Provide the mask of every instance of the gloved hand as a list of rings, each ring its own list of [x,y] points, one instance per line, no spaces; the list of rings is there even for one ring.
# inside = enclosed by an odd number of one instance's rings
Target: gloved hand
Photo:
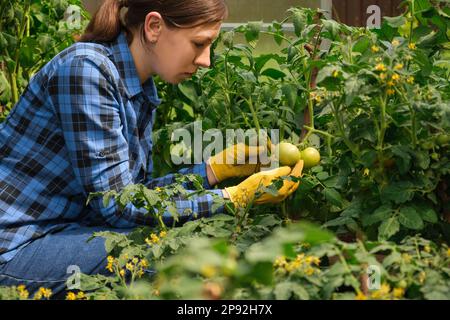
[[[238,143],[225,149],[216,155],[209,158],[207,162],[211,169],[217,181],[220,182],[232,177],[241,177],[248,176],[256,172],[259,167],[258,163],[259,157],[257,156],[261,154],[267,149],[263,146],[258,147],[256,146],[249,146],[242,143]]]
[[[231,200],[236,206],[245,207],[253,200],[255,204],[277,203],[283,201],[297,189],[299,185],[299,182],[287,181],[285,180],[282,187],[278,190],[278,194],[275,196],[269,193],[262,193],[262,195],[255,199],[255,195],[257,191],[261,191],[261,186],[269,187],[273,180],[282,176],[290,176],[299,178],[301,176],[304,162],[303,160],[299,160],[291,171],[290,166],[285,166],[268,171],[264,171],[254,174],[236,186],[225,188],[225,190],[228,194]]]

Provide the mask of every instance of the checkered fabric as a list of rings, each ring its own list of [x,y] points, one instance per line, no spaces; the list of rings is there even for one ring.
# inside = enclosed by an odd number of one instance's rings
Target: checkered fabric
[[[0,264],[11,260],[20,248],[51,231],[63,228],[72,223],[91,225],[106,225],[118,228],[128,228],[152,223],[145,215],[145,211],[129,205],[122,212],[113,200],[107,208],[103,206],[102,197],[97,197],[86,206],[86,200],[90,192],[113,190],[118,191],[128,184],[142,183],[151,188],[174,183],[174,174],[152,179],[152,127],[154,123],[156,109],[160,102],[153,79],[141,84],[139,80],[125,34],[121,33],[112,43],[76,43],[58,54],[34,76],[18,102],[4,122],[0,124]],[[210,216],[212,212],[213,196],[205,195],[187,199],[182,197],[174,198],[179,214],[188,220],[194,217]],[[200,174],[204,179],[204,188],[212,188],[207,183],[205,163],[182,169],[179,174]],[[221,190],[210,190],[221,197]],[[168,212],[164,216],[168,222],[171,217]],[[223,212],[222,206],[216,212]],[[193,189],[189,184],[184,187]]]

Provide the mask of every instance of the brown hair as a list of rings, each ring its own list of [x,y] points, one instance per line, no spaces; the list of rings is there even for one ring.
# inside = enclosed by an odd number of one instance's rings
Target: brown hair
[[[143,34],[143,24],[148,13],[154,11],[160,13],[164,21],[169,27],[176,28],[185,28],[194,27],[203,24],[225,20],[228,14],[228,10],[224,0],[105,0],[93,16],[80,40],[82,42],[109,42],[114,40],[118,36],[122,29],[129,31],[141,29],[141,37]],[[121,19],[121,8],[128,7],[123,19]],[[128,41],[131,42],[132,38],[131,32],[128,32]]]

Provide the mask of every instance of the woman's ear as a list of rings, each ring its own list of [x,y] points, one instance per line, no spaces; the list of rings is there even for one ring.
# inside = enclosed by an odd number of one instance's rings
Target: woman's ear
[[[161,15],[157,12],[154,12],[154,11],[147,14],[145,19],[144,28],[146,40],[153,44],[157,42],[161,33],[161,31],[163,24],[163,20]]]

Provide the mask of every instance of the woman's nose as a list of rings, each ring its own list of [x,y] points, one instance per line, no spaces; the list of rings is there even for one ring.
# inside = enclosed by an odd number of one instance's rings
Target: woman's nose
[[[196,59],[195,61],[194,61],[196,65],[207,68],[210,67],[211,62],[210,59],[210,46],[207,46]]]

